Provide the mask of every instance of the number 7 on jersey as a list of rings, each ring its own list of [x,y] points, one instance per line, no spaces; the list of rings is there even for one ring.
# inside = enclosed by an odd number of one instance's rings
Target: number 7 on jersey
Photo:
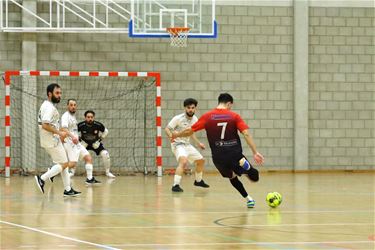
[[[222,126],[221,137],[221,139],[224,139],[226,127],[227,126],[227,122],[220,122],[222,123],[217,123],[217,126]]]

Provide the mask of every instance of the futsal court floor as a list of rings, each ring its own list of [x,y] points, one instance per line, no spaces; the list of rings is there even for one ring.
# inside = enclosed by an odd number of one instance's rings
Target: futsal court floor
[[[63,198],[61,178],[57,177],[54,184],[46,183],[44,196],[38,191],[32,176],[27,177],[13,176],[9,179],[0,178],[1,196],[0,231],[0,249],[167,249],[294,249],[375,249],[374,195],[375,173],[343,173],[268,173],[262,174],[259,183],[252,183],[243,177],[241,179],[248,191],[256,201],[256,207],[252,209],[247,208],[243,199],[231,186],[229,182],[216,174],[205,175],[204,180],[212,186],[208,189],[193,187],[194,176],[183,176],[182,183],[183,193],[174,194],[170,190],[173,180],[173,176],[158,178],[154,176],[119,176],[112,182],[103,176],[96,178],[103,182],[101,186],[85,187],[83,176],[74,176],[74,188],[83,192],[81,197]],[[273,209],[268,207],[265,201],[266,193],[276,191],[283,195],[283,203],[279,208]]]

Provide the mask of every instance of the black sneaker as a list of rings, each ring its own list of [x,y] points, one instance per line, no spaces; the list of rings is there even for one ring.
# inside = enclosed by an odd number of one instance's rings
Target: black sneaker
[[[74,197],[81,194],[81,192],[75,191],[72,187],[70,191],[68,191],[64,190],[64,196],[67,197]]]
[[[178,184],[174,186],[172,188],[173,193],[174,192],[183,192],[183,190]]]
[[[197,186],[205,188],[209,188],[209,185],[207,184],[202,180],[200,182],[194,181],[194,185]]]
[[[93,177],[91,178],[93,179],[88,180],[90,179],[86,179],[85,183],[89,185],[96,184],[101,184],[101,182],[97,180]]]
[[[77,196],[81,194],[82,192],[74,190],[72,187],[71,189],[75,194]]]
[[[53,176],[49,178],[50,182],[52,182],[52,184],[55,176]],[[48,171],[50,171],[50,168],[48,168]]]
[[[44,195],[44,187],[45,183],[38,174],[37,176],[36,174],[35,179],[38,187],[42,194],[43,193]]]

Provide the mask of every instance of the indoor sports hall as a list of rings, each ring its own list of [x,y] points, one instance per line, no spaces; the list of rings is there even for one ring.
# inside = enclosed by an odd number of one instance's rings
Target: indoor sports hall
[[[0,249],[137,249],[154,250],[197,249],[247,249],[316,250],[375,249],[375,6],[372,0],[30,0],[0,0]]]

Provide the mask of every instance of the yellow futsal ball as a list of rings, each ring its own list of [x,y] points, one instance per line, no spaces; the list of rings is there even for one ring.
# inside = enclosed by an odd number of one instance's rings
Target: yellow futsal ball
[[[266,199],[267,204],[271,207],[274,208],[278,207],[282,202],[282,197],[280,193],[276,192],[271,192],[267,194]]]

